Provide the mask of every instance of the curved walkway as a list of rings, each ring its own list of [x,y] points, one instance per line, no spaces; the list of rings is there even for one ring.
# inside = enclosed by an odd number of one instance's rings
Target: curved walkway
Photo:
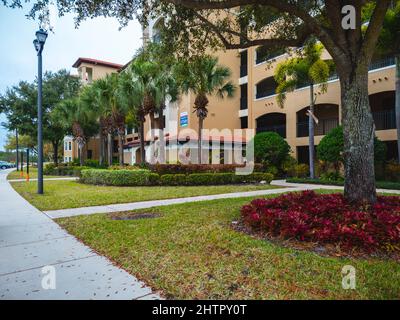
[[[307,190],[325,189],[330,190],[343,190],[343,187],[326,185],[308,184],[288,183],[284,180],[273,180],[270,185],[283,187],[282,188],[232,193],[200,196],[172,199],[147,201],[130,203],[115,204],[66,209],[43,211],[47,216],[52,219],[69,217],[81,215],[86,215],[102,213],[107,213],[129,211],[139,209],[144,209],[154,207],[163,206],[193,202],[206,201],[231,198],[252,197],[261,196],[284,193],[285,192],[293,192]],[[394,190],[378,189],[377,191],[381,193],[400,194],[400,190]]]
[[[0,299],[49,299],[53,300],[66,299],[159,299],[160,297],[136,278],[125,271],[115,266],[107,259],[94,252],[58,226],[55,222],[31,205],[16,192],[5,179],[10,170],[1,170],[0,176]]]

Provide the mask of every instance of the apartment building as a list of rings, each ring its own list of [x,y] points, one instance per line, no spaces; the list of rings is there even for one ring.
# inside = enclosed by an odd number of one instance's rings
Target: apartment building
[[[254,129],[255,133],[270,131],[276,132],[286,139],[291,147],[293,156],[303,163],[308,163],[308,112],[310,97],[309,87],[300,87],[292,93],[288,93],[284,108],[280,108],[276,100],[276,89],[277,85],[274,79],[274,73],[278,64],[289,58],[288,54],[281,50],[273,51],[269,50],[264,47],[252,47],[244,50],[229,50],[212,53],[219,58],[219,63],[230,68],[232,72],[232,81],[236,84],[237,88],[234,98],[221,100],[215,97],[210,97],[209,114],[204,123],[204,129]],[[388,150],[387,159],[398,158],[396,145],[397,141],[395,117],[395,59],[391,57],[373,61],[370,67],[369,76],[369,89],[371,109],[376,124],[376,136],[386,143]],[[331,130],[341,124],[341,99],[340,84],[337,75],[333,74],[329,79],[327,92],[323,93],[316,86],[316,98],[315,115],[318,120],[315,129],[315,146]],[[193,112],[194,97],[190,94],[182,97],[177,103],[168,104],[164,114],[167,125],[165,131],[167,138],[176,135],[182,136],[182,132],[188,129],[197,129],[198,123],[197,117]],[[159,31],[163,24],[161,19],[150,22],[148,27],[144,32],[145,41],[159,41]],[[137,162],[137,156],[139,145],[137,141],[126,146],[133,163]],[[249,139],[232,137],[232,143],[244,143]],[[331,60],[330,54],[325,51],[321,57],[325,60]],[[216,138],[204,137],[210,140],[209,150],[211,150],[211,140]],[[175,158],[169,159],[167,151],[167,159],[174,162]],[[167,150],[174,148],[168,145]],[[195,142],[192,148],[196,148]],[[229,159],[230,163],[235,160]]]
[[[233,153],[233,147],[244,146],[250,137],[234,134],[234,129],[254,129],[255,133],[273,130],[285,138],[291,147],[293,156],[301,163],[308,163],[308,112],[310,95],[308,87],[301,87],[288,94],[284,108],[280,108],[276,100],[274,73],[278,64],[289,58],[288,54],[283,51],[272,51],[262,47],[252,47],[244,50],[231,50],[215,52],[220,64],[230,68],[232,72],[232,81],[237,87],[234,97],[222,99],[215,97],[209,97],[209,114],[204,123],[204,129],[214,129],[222,133],[224,129],[230,130],[233,134],[229,136],[203,135],[203,161],[214,161],[223,158],[225,163],[235,163],[244,161],[241,150],[239,155]],[[386,143],[388,150],[387,159],[397,158],[397,141],[395,117],[395,61],[393,57],[373,61],[370,67],[369,76],[369,90],[371,107],[376,127],[376,136]],[[197,137],[198,119],[193,112],[194,94],[183,95],[176,103],[168,103],[162,115],[164,119],[165,127],[164,134],[166,142],[166,160],[172,163],[180,160],[178,150],[188,150],[191,163],[197,161]],[[316,98],[315,115],[318,120],[315,129],[315,146],[331,130],[341,124],[341,96],[339,79],[334,73],[329,79],[327,92],[323,93],[316,87]],[[85,84],[102,77],[109,73],[117,72],[123,69],[122,65],[91,59],[79,58],[73,66],[78,69],[79,76]],[[134,128],[127,128],[124,149],[124,163],[129,164],[140,163],[140,139]],[[163,26],[163,19],[150,21],[148,26],[143,32],[144,45],[149,41],[160,41],[160,31]],[[145,124],[146,142],[146,159],[150,160],[154,154],[150,142],[157,139],[157,133],[151,134],[150,120],[147,116]],[[66,137],[64,141],[64,157],[66,162],[78,156],[77,148],[71,137]],[[98,159],[99,141],[93,137],[86,146],[86,158]],[[324,52],[322,57],[325,61],[332,59],[328,53]],[[117,157],[118,143],[115,139],[114,153]],[[223,142],[222,146],[214,147],[214,141]]]
[[[72,67],[77,69],[77,74],[83,85],[87,85],[98,79],[102,78],[109,74],[117,72],[123,67],[123,65],[90,58],[78,58]],[[78,147],[72,136],[66,136],[64,139],[64,162],[71,162],[73,159],[78,158]],[[99,150],[100,150],[98,137],[91,137],[88,141],[84,149],[84,155],[85,159],[99,159]],[[118,153],[118,145],[116,141],[114,144],[114,152]]]

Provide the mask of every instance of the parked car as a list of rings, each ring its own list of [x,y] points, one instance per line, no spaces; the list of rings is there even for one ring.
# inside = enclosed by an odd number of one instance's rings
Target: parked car
[[[8,162],[3,161],[0,161],[0,169],[3,169],[14,168],[15,166],[16,165]]]

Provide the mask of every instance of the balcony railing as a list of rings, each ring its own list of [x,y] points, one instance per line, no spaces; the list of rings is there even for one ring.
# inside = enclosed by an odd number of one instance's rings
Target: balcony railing
[[[369,65],[369,71],[374,70],[390,66],[395,65],[395,58],[393,57],[388,57],[381,60],[371,63],[370,67]]]
[[[385,130],[396,129],[396,124],[395,111],[393,108],[392,110],[388,110],[377,112],[372,112],[376,128],[376,130]]]
[[[314,132],[315,136],[325,135],[335,128],[339,126],[339,122],[338,118],[332,118],[330,119],[319,119],[319,123],[314,128]],[[308,121],[306,122],[301,122],[297,123],[297,137],[305,137],[309,136],[309,123]]]
[[[248,98],[246,97],[241,97],[240,100],[240,110],[243,110],[248,109]]]
[[[262,91],[261,92],[257,92],[256,97],[256,99],[264,98],[265,97],[272,96],[276,94],[276,89],[274,88],[268,88],[270,89],[265,89]]]
[[[245,65],[241,65],[240,68],[240,77],[244,77],[248,75],[248,66],[247,64]]]
[[[275,132],[277,133],[284,138],[286,138],[286,125],[276,125],[272,126],[259,127],[256,129],[256,133],[265,132]]]

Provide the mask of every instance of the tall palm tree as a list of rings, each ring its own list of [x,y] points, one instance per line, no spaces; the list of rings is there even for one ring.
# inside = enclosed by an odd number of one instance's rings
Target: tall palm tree
[[[146,60],[139,56],[132,62],[126,71],[128,79],[131,83],[126,85],[131,86],[130,90],[136,95],[136,99],[132,100],[132,105],[135,105],[135,112],[139,126],[141,158],[142,165],[146,162],[145,147],[145,138],[144,129],[145,117],[149,114],[154,127],[154,114],[157,110],[157,103],[156,99],[157,95],[157,90],[154,79],[158,67],[155,63]]]
[[[108,133],[107,131],[108,139],[108,162],[110,166],[112,164],[113,144],[113,133],[117,132],[119,143],[119,161],[120,165],[124,165],[123,152],[123,147],[125,135],[125,118],[127,110],[125,109],[125,105],[121,102],[121,98],[118,91],[119,85],[119,74],[110,74],[103,78],[96,81],[94,85],[97,88],[99,97],[99,102],[101,106],[103,119],[102,118],[103,125],[107,125]]]
[[[97,130],[96,117],[95,113],[91,110],[84,107],[86,106],[80,102],[80,97],[75,98],[63,101],[56,106],[52,115],[53,119],[60,122],[73,136],[75,141],[77,142],[79,152],[78,155],[81,167],[83,165],[84,161],[83,149],[89,138],[95,134]]]
[[[155,123],[155,127],[160,130],[159,140],[160,146],[159,151],[160,153],[159,160],[161,163],[165,163],[165,147],[164,130],[165,126],[163,113],[166,107],[166,103],[173,103],[178,100],[179,92],[179,88],[170,68],[164,67],[161,64],[159,71],[156,75],[154,80],[156,89],[156,105],[157,111],[159,115],[158,119]]]
[[[217,58],[206,55],[196,57],[188,61],[184,61],[177,64],[174,71],[177,82],[183,93],[187,94],[191,92],[196,96],[194,103],[194,112],[198,118],[198,163],[202,163],[202,133],[204,121],[208,114],[208,107],[209,101],[208,96],[216,95],[221,98],[227,97],[233,97],[235,88],[231,81],[228,81],[231,75],[231,72],[229,68],[219,65]]]
[[[276,90],[277,96],[277,101],[279,106],[283,107],[286,99],[287,92],[292,92],[297,88],[308,84],[310,89],[309,123],[309,156],[310,178],[314,179],[315,177],[314,151],[315,147],[314,138],[314,109],[316,100],[314,92],[315,86],[317,83],[320,87],[322,93],[327,91],[327,83],[330,73],[330,65],[320,58],[324,49],[322,45],[312,41],[306,45],[299,57],[295,57],[279,64],[275,72],[275,80],[278,85]]]

